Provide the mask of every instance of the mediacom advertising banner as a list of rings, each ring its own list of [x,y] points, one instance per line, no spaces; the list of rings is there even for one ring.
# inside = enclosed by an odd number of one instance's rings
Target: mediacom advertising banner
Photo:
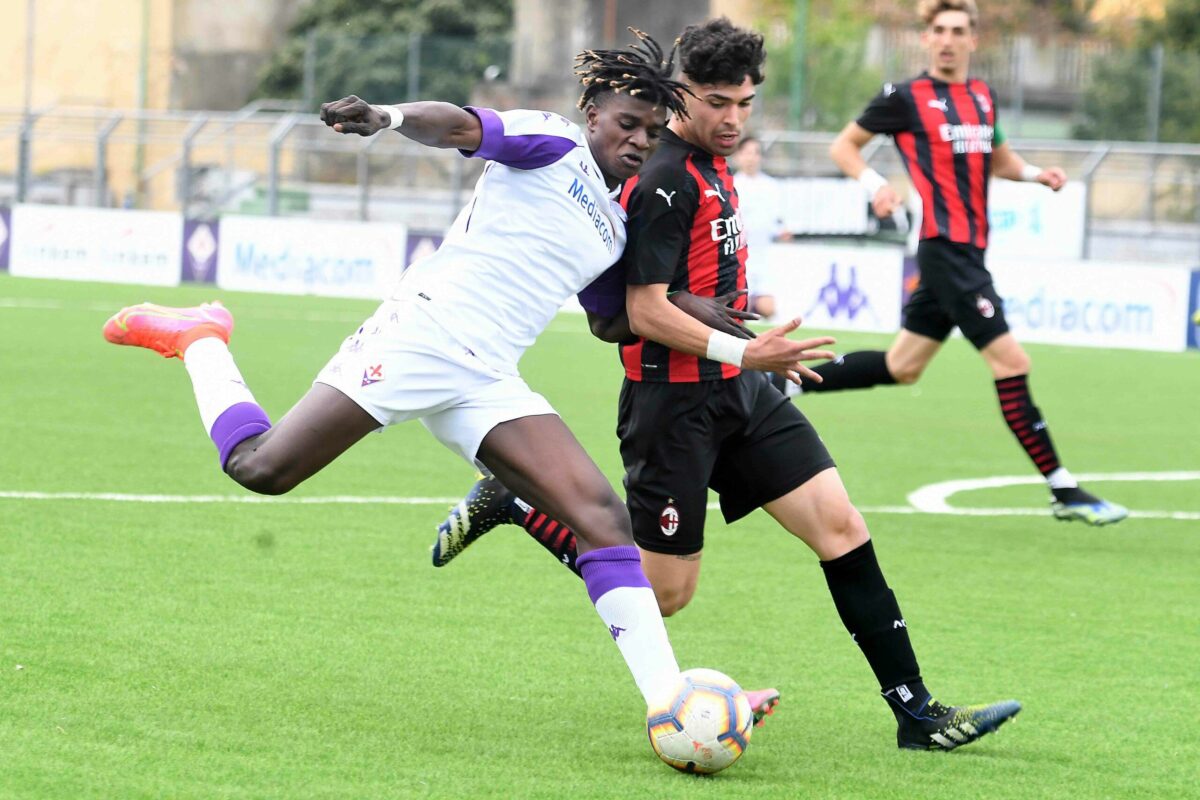
[[[991,180],[989,195],[989,252],[995,256],[1030,257],[1042,259],[1081,259],[1083,255],[1087,195],[1085,185],[1080,182],[1069,182],[1057,193],[1040,184],[997,180]]]
[[[219,227],[217,284],[224,289],[233,290],[373,299],[383,299],[403,272],[406,256],[406,227],[400,224],[321,221],[309,219],[224,216]]]
[[[166,212],[27,205],[17,205],[12,209],[9,272],[19,276],[167,286],[179,284],[179,258],[182,236],[182,217],[179,213]]]
[[[900,247],[844,247],[802,244],[776,243],[770,246],[767,253],[776,290],[776,320],[800,316],[806,329],[893,332],[899,329],[902,286],[903,252]]]
[[[996,289],[1004,300],[1005,314],[1011,329],[1019,341],[1166,351],[1185,350],[1191,270],[1181,267],[1154,266],[1117,262],[1032,262],[1024,259],[988,258]]]
[[[4,207],[0,207],[0,271],[7,271],[8,267],[8,262],[9,244],[11,240],[11,223],[10,210]]]

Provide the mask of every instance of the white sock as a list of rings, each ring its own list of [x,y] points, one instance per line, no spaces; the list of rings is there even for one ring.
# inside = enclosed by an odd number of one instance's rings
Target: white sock
[[[239,403],[257,403],[243,379],[226,344],[218,337],[203,337],[190,344],[184,353],[184,363],[191,379],[201,419],[207,433],[211,434],[214,423],[225,410]]]
[[[679,677],[680,673],[653,590],[645,587],[619,586],[604,593],[595,603],[596,610],[607,626],[648,706],[671,690]]]
[[[1046,481],[1051,489],[1057,489],[1078,488],[1078,483],[1069,471],[1064,467],[1059,467],[1046,477]]]

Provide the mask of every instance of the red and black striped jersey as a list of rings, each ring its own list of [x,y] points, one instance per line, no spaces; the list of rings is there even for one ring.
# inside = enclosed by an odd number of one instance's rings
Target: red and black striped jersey
[[[994,91],[982,80],[970,77],[963,83],[948,83],[923,74],[904,83],[887,84],[857,120],[858,125],[871,132],[892,135],[914,187],[922,199],[923,214],[921,239],[942,238],[986,249],[988,232],[987,195],[996,122],[996,103]]]
[[[668,291],[685,290],[698,296],[713,297],[746,288],[746,247],[734,183],[725,159],[691,145],[667,129],[663,134],[657,149],[636,178],[627,182],[620,198],[628,214],[628,239],[622,262],[628,285],[668,284]],[[741,372],[737,367],[673,350],[661,344],[644,339],[620,347],[621,360],[629,380],[652,382],[694,382],[734,378]],[[739,310],[746,309],[745,295],[733,304]]]

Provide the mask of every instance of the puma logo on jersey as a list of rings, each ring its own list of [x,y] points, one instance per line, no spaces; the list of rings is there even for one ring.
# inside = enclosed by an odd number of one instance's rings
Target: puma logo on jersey
[[[705,198],[715,196],[721,200],[722,203],[726,200],[722,195],[719,189],[707,189],[704,194]]]
[[[677,190],[669,193],[665,192],[661,187],[656,190],[656,194],[661,195],[666,201],[669,207],[673,206],[672,205],[672,201],[673,195],[677,193]]]
[[[927,102],[928,107],[940,110],[944,113],[948,113],[948,106],[947,101],[943,98],[929,99]]]

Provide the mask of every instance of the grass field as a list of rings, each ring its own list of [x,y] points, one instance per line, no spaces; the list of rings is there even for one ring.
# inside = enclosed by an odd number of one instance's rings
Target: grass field
[[[324,497],[447,498],[466,490],[472,472],[414,423],[371,437],[291,495],[260,504],[221,474],[180,363],[102,342],[99,328],[112,310],[148,298],[179,305],[210,299],[212,288],[159,289],[0,278],[0,798],[567,798],[1027,798],[1198,797],[1200,671],[1200,482],[1093,482],[1102,494],[1150,515],[1098,530],[1037,516],[901,513],[914,489],[952,479],[1032,473],[1001,420],[987,372],[965,341],[952,340],[920,385],[801,399],[838,461],[852,497],[866,512],[885,571],[902,604],[927,683],[947,702],[978,702],[1016,696],[1026,710],[999,734],[954,754],[900,752],[870,671],[840,625],[813,555],[759,513],[731,528],[710,518],[702,584],[692,605],[667,623],[681,665],[717,667],[749,686],[778,685],[784,702],[738,765],[711,780],[677,774],[655,760],[645,739],[641,699],[580,584],[515,527],[493,533],[444,571],[431,568],[427,551],[444,502],[310,502]],[[1078,473],[1200,471],[1199,355],[1033,347],[1035,393],[1066,464]],[[260,403],[278,419],[373,303],[224,293],[238,320],[233,350]],[[527,381],[548,396],[615,484],[621,476],[614,429],[619,372],[614,353],[588,336],[580,317],[559,317],[522,363]],[[1036,508],[1047,503],[1044,488],[1024,485],[962,493],[949,501],[963,507]],[[846,336],[838,347],[885,346],[887,337]],[[142,496],[99,500],[94,493]]]

